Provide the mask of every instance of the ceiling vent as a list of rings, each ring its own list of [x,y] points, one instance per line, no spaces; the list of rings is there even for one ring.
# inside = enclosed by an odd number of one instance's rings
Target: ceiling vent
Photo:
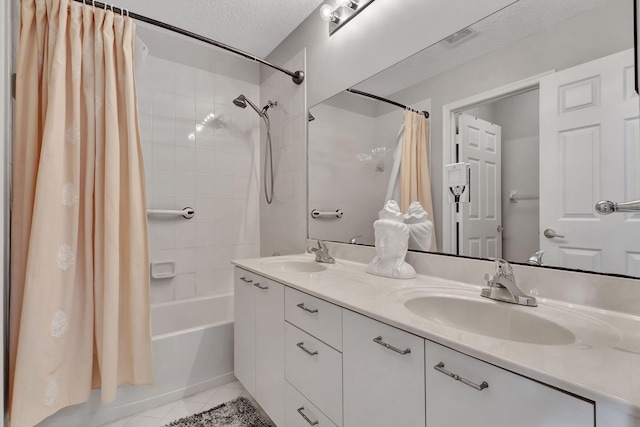
[[[446,38],[445,39],[446,42],[451,46],[458,44],[469,37],[474,34],[471,30],[467,27],[453,34]]]

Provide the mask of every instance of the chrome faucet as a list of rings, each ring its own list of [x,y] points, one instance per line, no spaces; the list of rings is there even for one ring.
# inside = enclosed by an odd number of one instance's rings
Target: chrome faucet
[[[351,244],[355,244],[359,243],[357,241],[358,238],[363,237],[362,235],[359,235],[352,237],[349,242]]]
[[[495,261],[496,270],[495,274],[486,274],[484,278],[487,282],[488,287],[482,289],[481,296],[499,301],[534,307],[538,305],[535,297],[527,295],[518,288],[511,265],[506,260],[495,258],[490,258]]]
[[[325,242],[319,239],[318,240],[318,248],[312,247],[308,247],[307,250],[308,253],[315,253],[316,258],[315,259],[316,262],[326,263],[333,264],[335,263],[335,259],[329,254],[328,248]]]
[[[534,265],[542,266],[543,265],[542,260],[542,258],[544,254],[544,251],[545,250],[541,249],[537,251],[528,259],[527,264]]]

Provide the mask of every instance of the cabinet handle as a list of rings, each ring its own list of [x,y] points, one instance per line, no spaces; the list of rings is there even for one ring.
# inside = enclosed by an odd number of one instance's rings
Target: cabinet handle
[[[268,286],[261,286],[260,283],[256,282],[258,283],[254,283],[254,286],[258,288],[263,290],[267,290],[268,288]]]
[[[245,278],[247,277],[242,277],[239,279],[246,283],[251,283],[254,282],[250,279]]]
[[[296,344],[297,346],[309,355],[313,356],[318,355],[318,351],[314,351],[312,352],[308,350],[308,349],[304,347],[304,342],[300,342]]]
[[[310,309],[306,307],[304,303],[299,303],[301,304],[297,304],[297,307],[307,312],[312,313],[318,313],[318,309]]]
[[[386,348],[396,352],[402,355],[405,355],[411,353],[411,350],[408,348],[404,350],[401,350],[382,341],[382,336],[378,336],[378,337],[373,339],[374,342]]]
[[[297,411],[311,426],[314,426],[319,424],[319,422],[318,420],[314,421],[312,421],[303,413],[304,407],[305,406],[298,408]]]
[[[462,382],[462,383],[475,389],[481,391],[489,387],[488,382],[484,381],[479,385],[472,382],[464,378],[445,369],[444,370],[445,364],[441,362],[434,366],[434,369],[454,379]]]

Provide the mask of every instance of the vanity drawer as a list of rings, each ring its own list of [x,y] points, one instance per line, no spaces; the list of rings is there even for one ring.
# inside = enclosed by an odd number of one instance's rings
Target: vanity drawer
[[[285,322],[285,379],[298,390],[337,425],[342,426],[342,354],[331,347],[294,326]]]
[[[336,349],[342,351],[342,308],[333,304],[291,288],[287,287],[285,291],[285,320],[305,331]]]
[[[595,410],[594,403],[563,392],[535,381],[489,364],[426,340],[425,348],[426,362],[426,414],[428,426],[455,427],[470,425],[481,427],[497,427],[518,425],[519,427],[561,426],[566,427],[595,427]],[[450,375],[457,375],[456,379]]]
[[[319,427],[336,427],[336,425],[323,413],[289,383],[287,383],[286,400],[286,427],[308,427],[311,425]]]

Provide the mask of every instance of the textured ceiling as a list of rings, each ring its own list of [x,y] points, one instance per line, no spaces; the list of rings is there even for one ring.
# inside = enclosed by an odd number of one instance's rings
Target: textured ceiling
[[[259,57],[265,57],[315,9],[323,0],[169,0],[119,0],[113,4],[131,11],[199,34],[232,46]]]

